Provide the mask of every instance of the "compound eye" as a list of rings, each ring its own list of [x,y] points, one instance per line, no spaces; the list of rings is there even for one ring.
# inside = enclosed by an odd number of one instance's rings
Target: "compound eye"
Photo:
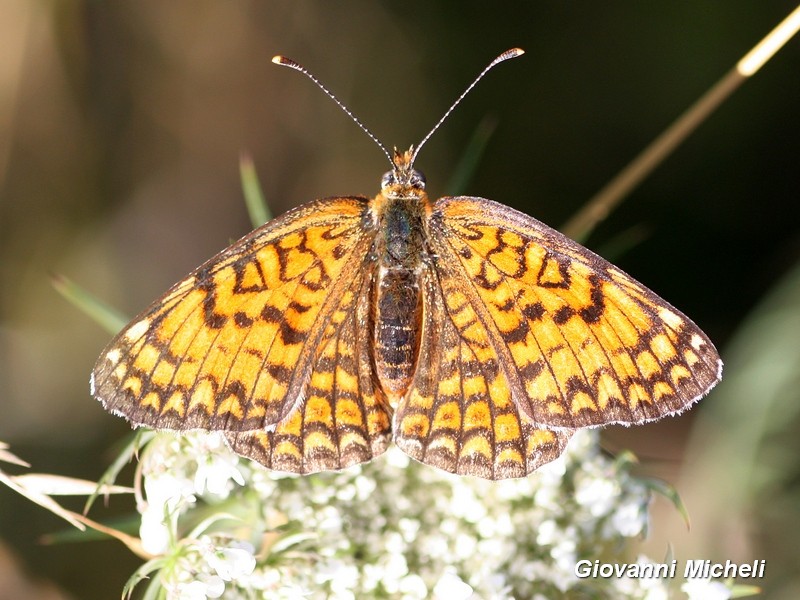
[[[381,181],[381,187],[384,188],[388,187],[388,186],[396,184],[397,182],[394,171],[388,171],[382,176]]]
[[[426,179],[423,173],[416,170],[412,172],[410,179],[410,184],[415,187],[423,188],[424,190],[426,183]]]

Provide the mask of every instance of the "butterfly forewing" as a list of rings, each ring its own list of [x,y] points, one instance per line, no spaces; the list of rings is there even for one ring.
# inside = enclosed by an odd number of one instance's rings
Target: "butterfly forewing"
[[[106,348],[93,370],[93,392],[106,408],[131,420],[134,424],[176,430],[200,428],[233,431],[261,430],[286,416],[307,385],[315,365],[320,366],[318,347],[346,294],[353,295],[352,282],[362,279],[361,264],[374,236],[374,230],[363,225],[369,201],[356,197],[325,200],[305,205],[259,228],[200,267],[134,320]]]
[[[610,423],[640,423],[683,410],[704,395],[720,379],[721,363],[712,343],[694,323],[652,292],[603,259],[531,217],[483,198],[442,198],[435,204],[430,223],[431,247],[446,277],[462,283],[455,301],[446,293],[447,303],[467,303],[486,332],[487,344],[504,368],[510,393],[519,409],[538,426],[572,428]]]

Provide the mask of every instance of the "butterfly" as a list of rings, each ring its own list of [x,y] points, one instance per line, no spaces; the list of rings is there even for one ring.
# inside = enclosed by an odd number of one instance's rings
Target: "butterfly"
[[[428,199],[423,175],[413,167],[420,148],[464,96],[491,67],[523,52],[515,48],[500,55],[485,69],[416,148],[390,154],[361,122],[355,121],[384,150],[392,165],[375,197],[333,197],[305,204],[258,228],[206,262],[142,312],[113,339],[96,362],[91,379],[92,392],[108,411],[155,430],[221,430],[233,451],[274,470],[303,473],[340,469],[376,458],[393,442],[412,458],[445,471],[489,479],[523,477],[561,454],[575,429],[615,423],[639,424],[682,412],[708,392],[721,378],[721,361],[711,341],[690,319],[618,268],[534,218],[487,199],[464,196]],[[351,113],[303,67],[286,57],[272,59],[306,74],[347,113]]]

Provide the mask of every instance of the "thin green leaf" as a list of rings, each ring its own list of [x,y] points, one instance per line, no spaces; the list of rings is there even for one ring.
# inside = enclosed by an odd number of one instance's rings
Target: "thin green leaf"
[[[101,493],[104,485],[111,485],[115,483],[117,477],[123,468],[132,461],[142,447],[143,448],[157,433],[147,429],[138,429],[130,436],[130,440],[97,482],[97,487],[94,493],[88,498],[84,508],[84,514],[87,514],[95,500]]]
[[[666,553],[664,558],[661,563],[671,563],[674,558],[674,550],[671,544],[668,544]]]
[[[83,288],[62,275],[55,274],[50,276],[52,285],[62,296],[110,333],[115,334],[130,320],[120,312],[103,302]]]
[[[597,253],[607,260],[613,262],[617,259],[627,254],[644,242],[651,234],[649,227],[643,224],[638,224],[618,233],[608,240],[595,250]]]
[[[656,479],[644,479],[643,481],[649,489],[661,495],[671,502],[683,519],[687,526],[687,530],[691,528],[690,517],[688,511],[676,489],[671,485],[663,481]]]
[[[81,479],[58,475],[38,473],[29,473],[14,477],[18,484],[33,492],[50,496],[81,496],[95,492],[97,488],[96,482]],[[133,488],[110,485],[104,485],[101,490],[105,494],[129,494],[133,492]]]
[[[241,181],[244,197],[251,222],[254,227],[259,227],[271,219],[272,216],[265,199],[255,168],[253,161],[249,154],[243,153],[240,159],[240,173]]]
[[[215,513],[202,521],[193,528],[188,534],[183,537],[188,538],[197,538],[205,533],[216,523],[220,521],[226,521],[228,520],[241,523],[242,519],[235,515],[227,513]]]
[[[314,532],[298,532],[298,533],[282,537],[271,546],[270,551],[273,554],[278,554],[287,552],[291,548],[298,546],[310,540],[318,539],[318,535]]]
[[[163,556],[155,559],[148,561],[140,566],[131,576],[126,582],[122,591],[122,598],[131,598],[134,588],[141,582],[149,579],[150,574],[160,570],[166,565],[167,561]],[[161,587],[158,578],[155,578],[148,587],[145,597],[151,599],[157,598],[150,589],[155,585],[156,587],[156,594]]]
[[[0,462],[5,462],[28,468],[32,466],[25,461],[21,459],[9,451],[7,449],[11,447],[7,443],[0,441]]]
[[[78,529],[83,530],[85,527],[76,517],[75,513],[63,508],[49,496],[33,491],[27,490],[24,486],[19,484],[14,476],[9,476],[0,469],[0,483],[5,485],[26,498],[66,520]]]
[[[749,585],[737,584],[732,586],[731,591],[731,598],[737,598],[748,597],[762,594],[762,590],[759,586]]]
[[[492,116],[486,116],[480,122],[473,133],[445,189],[450,196],[456,196],[465,193],[488,144],[489,140],[497,128],[497,119]]]
[[[52,533],[48,533],[40,538],[41,543],[48,544],[78,543],[100,541],[107,541],[109,537],[108,533],[90,527],[82,531],[70,529],[65,529]],[[137,534],[141,523],[141,515],[138,513],[131,513],[128,515],[110,519],[104,520],[100,523],[107,527],[128,535],[133,536]]]
[[[615,464],[620,468],[626,468],[631,465],[639,463],[639,459],[632,451],[628,450],[623,450],[617,454],[614,460]]]

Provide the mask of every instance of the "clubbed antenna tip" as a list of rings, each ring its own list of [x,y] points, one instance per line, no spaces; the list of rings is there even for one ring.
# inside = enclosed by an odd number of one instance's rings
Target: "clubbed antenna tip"
[[[496,65],[509,59],[515,58],[525,53],[521,48],[512,48],[502,53],[489,63],[456,100],[444,114],[442,117],[416,147],[409,166],[412,166],[419,152],[424,145],[453,111],[480,80]]]

